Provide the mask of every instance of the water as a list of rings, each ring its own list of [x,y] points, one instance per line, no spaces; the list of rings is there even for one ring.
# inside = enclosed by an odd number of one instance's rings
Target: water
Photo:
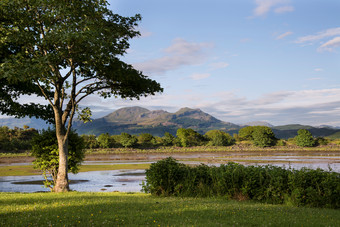
[[[145,170],[112,170],[108,171],[99,171],[83,172],[76,174],[69,174],[70,186],[70,190],[93,192],[106,191],[137,192],[141,191],[142,187],[141,185],[143,180],[145,180]],[[47,188],[43,187],[42,181],[45,179],[40,175],[35,175],[33,176],[12,176],[0,177],[0,192],[36,192],[40,191],[45,192],[51,191]],[[36,181],[41,181],[41,184],[36,184]],[[72,181],[81,181],[77,183],[72,183]]]
[[[321,168],[327,171],[331,168],[334,172],[340,172],[340,158],[339,153],[333,154],[311,154],[307,155],[287,154],[277,154],[265,155],[250,153],[223,153],[219,154],[215,153],[197,153],[173,154],[174,158],[181,160],[186,164],[197,164],[204,163],[210,165],[216,165],[225,164],[230,161],[237,162],[246,165],[271,165],[297,169],[305,167],[313,169]],[[111,170],[107,171],[99,171],[83,172],[76,174],[68,174],[71,181],[70,186],[71,190],[95,192],[104,191],[110,192],[114,191],[127,192],[139,192],[142,188],[141,184],[145,179],[145,170]],[[39,174],[34,176],[14,176],[0,177],[0,192],[33,192],[44,191],[48,192],[49,188],[44,188],[42,183],[37,185],[34,181],[44,181],[43,177]],[[154,154],[149,156],[149,160],[117,160],[95,161],[86,161],[83,165],[105,165],[145,163],[151,163],[163,158],[165,158],[164,154]],[[20,165],[26,165],[31,163],[20,163]],[[12,165],[19,165],[17,163]],[[152,156],[152,162],[150,159]]]

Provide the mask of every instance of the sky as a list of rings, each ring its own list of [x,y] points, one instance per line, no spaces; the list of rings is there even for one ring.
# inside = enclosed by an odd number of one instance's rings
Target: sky
[[[265,121],[275,125],[293,124],[324,125],[340,125],[340,0],[161,0],[110,0],[110,10],[123,16],[133,16],[138,13],[143,17],[138,27],[141,36],[130,41],[130,48],[122,59],[161,84],[164,89],[163,93],[136,101],[114,99],[102,100],[96,97],[89,98],[86,102],[91,105],[94,116],[100,117],[121,107],[139,106],[154,110],[162,109],[173,113],[183,107],[198,108],[221,120],[240,124],[253,121]]]
[[[109,8],[115,13],[125,16],[141,14],[142,18],[137,29],[141,32],[141,36],[130,40],[130,47],[122,59],[162,85],[164,93],[138,100],[104,99],[92,96],[83,101],[83,105],[91,107],[94,118],[102,117],[115,110],[125,107],[140,106],[152,110],[165,110],[173,113],[183,107],[198,108],[221,120],[238,124],[254,121],[265,121],[274,125],[297,124],[340,126],[340,0],[334,0],[137,0],[109,0]]]

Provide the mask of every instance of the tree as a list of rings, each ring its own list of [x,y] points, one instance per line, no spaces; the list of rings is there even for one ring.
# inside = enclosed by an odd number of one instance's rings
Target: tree
[[[219,130],[209,130],[209,131],[205,133],[205,137],[207,137],[209,141],[208,144],[208,145],[213,146],[227,146],[231,145],[235,143],[235,139],[227,133],[223,131]]]
[[[132,99],[155,94],[162,91],[160,84],[144,75],[130,65],[121,61],[119,57],[124,55],[129,47],[129,39],[141,35],[136,29],[137,23],[141,20],[141,16],[125,17],[115,14],[107,8],[108,3],[104,0],[73,1],[47,0],[28,1],[22,0],[1,0],[0,5],[0,19],[1,23],[0,36],[0,80],[1,84],[0,93],[0,113],[19,117],[34,116],[55,124],[59,156],[59,166],[55,188],[55,192],[69,191],[67,165],[68,167],[68,142],[73,120],[78,108],[80,118],[85,121],[89,119],[90,113],[89,108],[79,109],[79,103],[91,94],[97,94],[104,98],[113,96]],[[47,100],[47,104],[40,100],[30,103],[22,103],[20,99],[23,95],[32,95],[32,97],[42,97]]]
[[[149,133],[143,133],[138,136],[138,143],[142,146],[146,147],[151,146],[154,144],[155,144],[155,139],[153,135]]]
[[[301,147],[311,147],[315,145],[315,141],[312,135],[308,130],[304,129],[299,129],[297,133],[299,134],[295,137],[296,146],[297,145]]]
[[[43,130],[41,134],[36,135],[32,140],[32,155],[36,158],[33,163],[34,163],[35,167],[41,169],[45,178],[45,186],[50,188],[54,192],[55,188],[59,166],[58,156],[59,156],[58,144],[56,136],[55,130],[47,129],[49,130]],[[69,135],[68,164],[67,168],[70,172],[75,173],[79,172],[79,167],[84,158],[85,154],[85,145],[83,139],[76,134],[75,132],[71,131]],[[52,178],[52,180],[47,179],[49,174]]]
[[[100,147],[103,148],[112,148],[115,142],[113,138],[107,133],[102,133],[104,134],[100,134],[97,138],[97,142],[98,141]]]
[[[252,134],[254,130],[254,127],[256,126],[246,126],[248,127],[241,128],[238,133],[238,135],[239,139],[244,140],[252,140]]]
[[[255,146],[264,147],[273,146],[275,143],[277,139],[276,140],[275,135],[270,127],[264,126],[254,126],[253,128],[252,139],[253,143]]]
[[[133,147],[137,145],[138,140],[136,136],[128,134],[129,133],[121,133],[119,141],[120,142],[122,146],[127,147]]]
[[[201,144],[204,139],[202,135],[192,129],[188,128],[188,129],[187,129],[182,128],[178,129],[176,134],[180,141],[181,145],[181,146],[185,147],[196,146]]]

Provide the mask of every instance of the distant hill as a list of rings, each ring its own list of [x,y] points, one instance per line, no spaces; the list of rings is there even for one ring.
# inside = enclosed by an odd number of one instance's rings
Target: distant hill
[[[273,125],[267,122],[263,121],[255,121],[251,122],[248,122],[244,124],[241,125],[245,127],[248,126],[261,126],[274,127]]]
[[[278,126],[272,127],[272,129],[277,138],[285,139],[292,138],[296,136],[299,129],[306,129],[311,132],[314,137],[327,137],[336,133],[336,132],[340,132],[340,129],[333,128],[327,127],[314,127],[306,125],[295,124],[292,124],[288,125]]]
[[[224,122],[215,118],[212,116],[198,109],[183,108],[173,114],[163,110],[151,111],[147,109],[139,107],[126,107],[118,110],[102,118],[96,119],[89,123],[84,124],[80,122],[76,122],[74,126],[79,134],[93,134],[98,135],[103,133],[116,134],[121,134],[121,132],[126,132],[131,134],[150,133],[157,136],[163,136],[166,131],[175,135],[178,128],[191,128],[202,134],[211,129],[219,129],[227,131],[236,132],[239,130],[240,126],[228,122]]]
[[[101,118],[95,119],[91,122],[85,124],[79,121],[75,120],[72,127],[80,134],[90,134],[99,135],[103,133],[108,133],[113,135],[117,135],[123,132],[136,135],[143,133],[150,133],[155,136],[163,136],[166,131],[175,135],[178,128],[191,128],[204,135],[208,130],[217,129],[225,131],[232,135],[238,132],[240,128],[248,126],[254,126],[259,125],[271,127],[277,138],[284,139],[292,138],[296,136],[299,129],[306,129],[310,131],[314,137],[319,137],[340,138],[340,129],[332,126],[326,126],[314,127],[306,125],[294,124],[278,126],[273,126],[266,122],[249,122],[241,126],[228,122],[221,121],[199,109],[183,108],[174,113],[170,113],[163,110],[157,110],[151,111],[145,108],[139,107],[129,107],[119,109]],[[25,124],[32,128],[41,129],[45,129],[49,126],[43,121],[35,118],[25,118],[21,119],[11,118],[0,118],[0,125],[5,125],[11,128],[18,127],[22,128]]]

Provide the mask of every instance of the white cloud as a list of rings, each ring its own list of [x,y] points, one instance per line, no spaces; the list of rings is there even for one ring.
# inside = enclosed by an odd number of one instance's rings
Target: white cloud
[[[306,45],[307,44],[309,45],[318,42],[327,38],[328,40],[323,43],[317,50],[320,52],[324,51],[328,51],[332,52],[336,48],[340,46],[340,27],[336,27],[338,28],[331,28],[324,31],[319,32],[314,35],[311,35],[300,37],[295,41],[297,43]],[[332,37],[334,37],[332,39],[328,39]]]
[[[300,37],[296,40],[296,43],[300,43],[313,42],[321,40],[326,38],[340,35],[340,27],[336,27],[338,28],[331,28],[324,31],[318,32],[317,34],[313,35],[311,35]]]
[[[164,56],[159,58],[150,60],[144,62],[133,64],[136,69],[144,71],[148,73],[153,73],[162,74],[168,71],[175,70],[182,66],[189,65],[198,65],[204,62],[207,56],[206,50],[213,47],[213,43],[192,43],[180,38],[174,40],[172,45],[167,48],[163,50]]]
[[[318,51],[329,51],[331,52],[335,50],[333,49],[340,46],[340,36],[338,37],[336,37],[332,39],[321,45],[318,49]]]
[[[264,16],[268,13],[269,13],[273,8],[275,13],[281,13],[290,12],[294,10],[294,7],[288,4],[291,2],[287,0],[255,0],[256,7],[254,10],[254,16]]]
[[[277,36],[276,39],[279,40],[284,38],[294,33],[290,31],[289,31],[287,32],[286,32]]]
[[[319,72],[323,71],[323,69],[321,68],[315,68],[314,71]]]
[[[207,73],[204,73],[200,74],[194,74],[189,77],[194,80],[199,80],[207,78],[211,76],[211,74]]]

